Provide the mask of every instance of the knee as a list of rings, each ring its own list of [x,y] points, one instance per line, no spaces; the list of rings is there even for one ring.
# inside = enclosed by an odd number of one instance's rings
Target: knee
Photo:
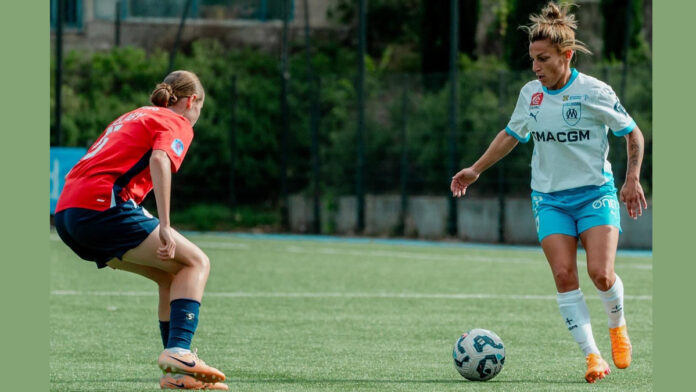
[[[560,269],[554,271],[554,278],[557,288],[559,292],[564,292],[573,290],[579,287],[577,276],[575,269],[569,268],[567,269]]]
[[[591,268],[588,272],[591,279],[596,287],[601,291],[605,291],[611,288],[615,280],[613,271],[612,271],[607,268]]]
[[[193,267],[207,275],[210,269],[210,262],[208,257],[203,251],[199,250],[191,256],[189,260],[189,264]]]

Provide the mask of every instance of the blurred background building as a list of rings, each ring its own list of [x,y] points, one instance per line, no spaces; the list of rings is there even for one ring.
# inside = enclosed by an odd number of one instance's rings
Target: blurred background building
[[[173,222],[181,228],[204,230],[253,230],[352,235],[391,236],[523,244],[537,243],[529,196],[531,144],[519,145],[509,156],[485,173],[464,198],[456,201],[449,196],[450,177],[459,169],[473,162],[508,121],[522,84],[534,77],[527,52],[527,38],[517,27],[528,22],[529,13],[538,13],[546,1],[497,0],[51,0],[51,153],[65,147],[84,149],[90,145],[110,121],[123,112],[148,103],[150,89],[172,69],[190,69],[200,76],[208,96],[188,158],[174,179]],[[575,67],[612,85],[647,138],[642,180],[648,199],[652,192],[652,0],[578,0],[579,37],[593,52],[593,56],[579,55]],[[624,231],[619,245],[624,248],[652,248],[652,208],[640,220],[623,219]],[[626,161],[625,140],[609,135],[610,155],[618,188],[623,183]],[[60,186],[58,158],[52,159],[51,193],[56,196]]]

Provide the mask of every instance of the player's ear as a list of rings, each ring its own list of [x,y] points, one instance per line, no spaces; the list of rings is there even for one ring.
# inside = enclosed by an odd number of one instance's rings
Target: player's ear
[[[573,52],[572,50],[567,50],[565,53],[566,60],[567,59],[571,59]]]
[[[193,104],[196,100],[197,99],[197,95],[194,94],[194,95],[188,97],[187,99],[186,108],[190,110],[193,105]]]

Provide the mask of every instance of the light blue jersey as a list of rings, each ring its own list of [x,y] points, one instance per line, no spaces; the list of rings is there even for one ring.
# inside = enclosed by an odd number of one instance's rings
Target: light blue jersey
[[[587,186],[600,186],[613,180],[611,165],[607,159],[609,148],[607,137],[609,128],[618,137],[629,133],[635,128],[636,124],[620,103],[612,88],[602,81],[579,72],[572,67],[572,74],[567,84],[559,90],[549,90],[537,80],[529,82],[521,89],[516,107],[506,128],[506,132],[524,144],[533,138],[535,143],[532,161],[532,174],[531,187],[534,191],[547,193]]]

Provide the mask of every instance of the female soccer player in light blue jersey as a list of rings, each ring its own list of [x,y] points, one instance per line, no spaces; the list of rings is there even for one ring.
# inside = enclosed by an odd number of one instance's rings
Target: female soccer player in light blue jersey
[[[631,218],[638,219],[647,204],[639,179],[645,139],[636,124],[624,109],[610,86],[571,67],[570,63],[575,51],[590,53],[575,37],[576,22],[574,15],[568,13],[569,4],[558,6],[550,1],[539,15],[531,15],[531,25],[522,27],[529,33],[529,52],[537,79],[528,83],[521,89],[516,107],[506,128],[500,131],[486,151],[472,166],[462,169],[452,178],[451,189],[455,197],[463,197],[468,186],[477,180],[480,174],[506,155],[520,142],[535,141],[532,161],[532,204],[539,240],[551,268],[557,289],[557,299],[562,319],[586,357],[587,367],[585,378],[590,384],[610,373],[609,365],[601,356],[593,338],[588,309],[579,285],[576,257],[578,238],[586,249],[588,273],[598,291],[607,313],[614,365],[621,369],[628,367],[631,361],[631,345],[627,332],[623,306],[623,283],[613,269],[620,230],[619,205],[610,164],[607,159],[609,129],[616,136],[624,136],[627,142],[628,163],[625,181],[619,194]]]

